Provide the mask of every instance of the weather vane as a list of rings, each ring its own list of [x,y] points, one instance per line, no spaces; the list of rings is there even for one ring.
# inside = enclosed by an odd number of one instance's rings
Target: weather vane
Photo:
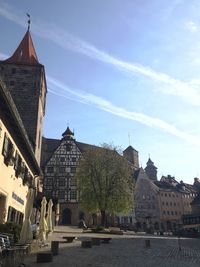
[[[30,21],[30,14],[26,13],[26,14],[28,18],[28,22],[27,20],[28,24],[28,32],[30,28],[31,19]]]

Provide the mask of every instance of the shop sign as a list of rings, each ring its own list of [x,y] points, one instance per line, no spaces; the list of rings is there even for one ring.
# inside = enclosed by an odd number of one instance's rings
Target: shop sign
[[[21,204],[24,205],[24,200],[18,196],[15,192],[12,192],[12,198],[14,199]]]

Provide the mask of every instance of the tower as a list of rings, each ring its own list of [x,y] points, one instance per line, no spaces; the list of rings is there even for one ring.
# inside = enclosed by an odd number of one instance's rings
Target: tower
[[[153,180],[157,181],[157,168],[154,164],[154,162],[151,162],[153,161],[149,158],[146,164],[147,165],[145,169],[145,171],[148,176],[151,180]]]
[[[132,146],[128,146],[123,152],[123,155],[126,159],[127,160],[132,164],[135,170],[139,169],[139,162],[138,151],[133,148]]]
[[[5,84],[11,95],[20,115],[20,116],[28,135],[30,143],[31,143],[38,163],[40,163],[43,118],[45,113],[45,109],[46,95],[47,90],[44,66],[39,63],[35,49],[32,40],[30,32],[29,27],[21,42],[15,51],[12,56],[5,60],[0,62],[0,77]]]

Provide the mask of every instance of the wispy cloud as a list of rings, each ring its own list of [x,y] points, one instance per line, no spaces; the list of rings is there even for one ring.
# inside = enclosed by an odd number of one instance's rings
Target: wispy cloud
[[[193,21],[188,21],[188,23],[187,21],[185,25],[186,29],[187,29],[191,32],[193,33],[198,31],[199,29],[198,25],[196,25],[198,24]]]
[[[41,37],[49,40],[64,48],[87,56],[91,58],[108,64],[129,75],[140,75],[148,78],[153,81],[158,83],[157,89],[163,93],[180,97],[194,105],[200,105],[200,95],[199,88],[194,87],[189,83],[174,78],[164,73],[158,72],[152,69],[147,67],[140,64],[132,63],[124,61],[105,52],[99,49],[93,45],[75,36],[68,33],[64,30],[53,25],[47,25],[43,22],[40,21],[33,23],[32,28],[31,28],[33,32]],[[11,9],[11,7],[7,5],[0,5],[0,15],[20,25],[25,27],[25,24],[20,15],[17,14],[16,10]]]
[[[59,81],[51,77],[47,77],[47,81],[51,88],[57,88],[49,90],[52,94],[85,104],[90,105],[94,107],[112,114],[116,116],[138,122],[149,127],[158,129],[168,133],[177,137],[191,144],[200,145],[200,137],[186,133],[178,129],[174,126],[158,118],[148,116],[142,113],[135,112],[126,110],[126,109],[117,106],[103,98],[80,90],[76,90],[71,88]]]

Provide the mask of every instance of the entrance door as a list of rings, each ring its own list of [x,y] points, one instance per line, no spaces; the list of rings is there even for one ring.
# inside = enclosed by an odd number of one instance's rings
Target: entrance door
[[[67,208],[63,210],[62,217],[62,224],[65,225],[71,224],[71,210]]]

